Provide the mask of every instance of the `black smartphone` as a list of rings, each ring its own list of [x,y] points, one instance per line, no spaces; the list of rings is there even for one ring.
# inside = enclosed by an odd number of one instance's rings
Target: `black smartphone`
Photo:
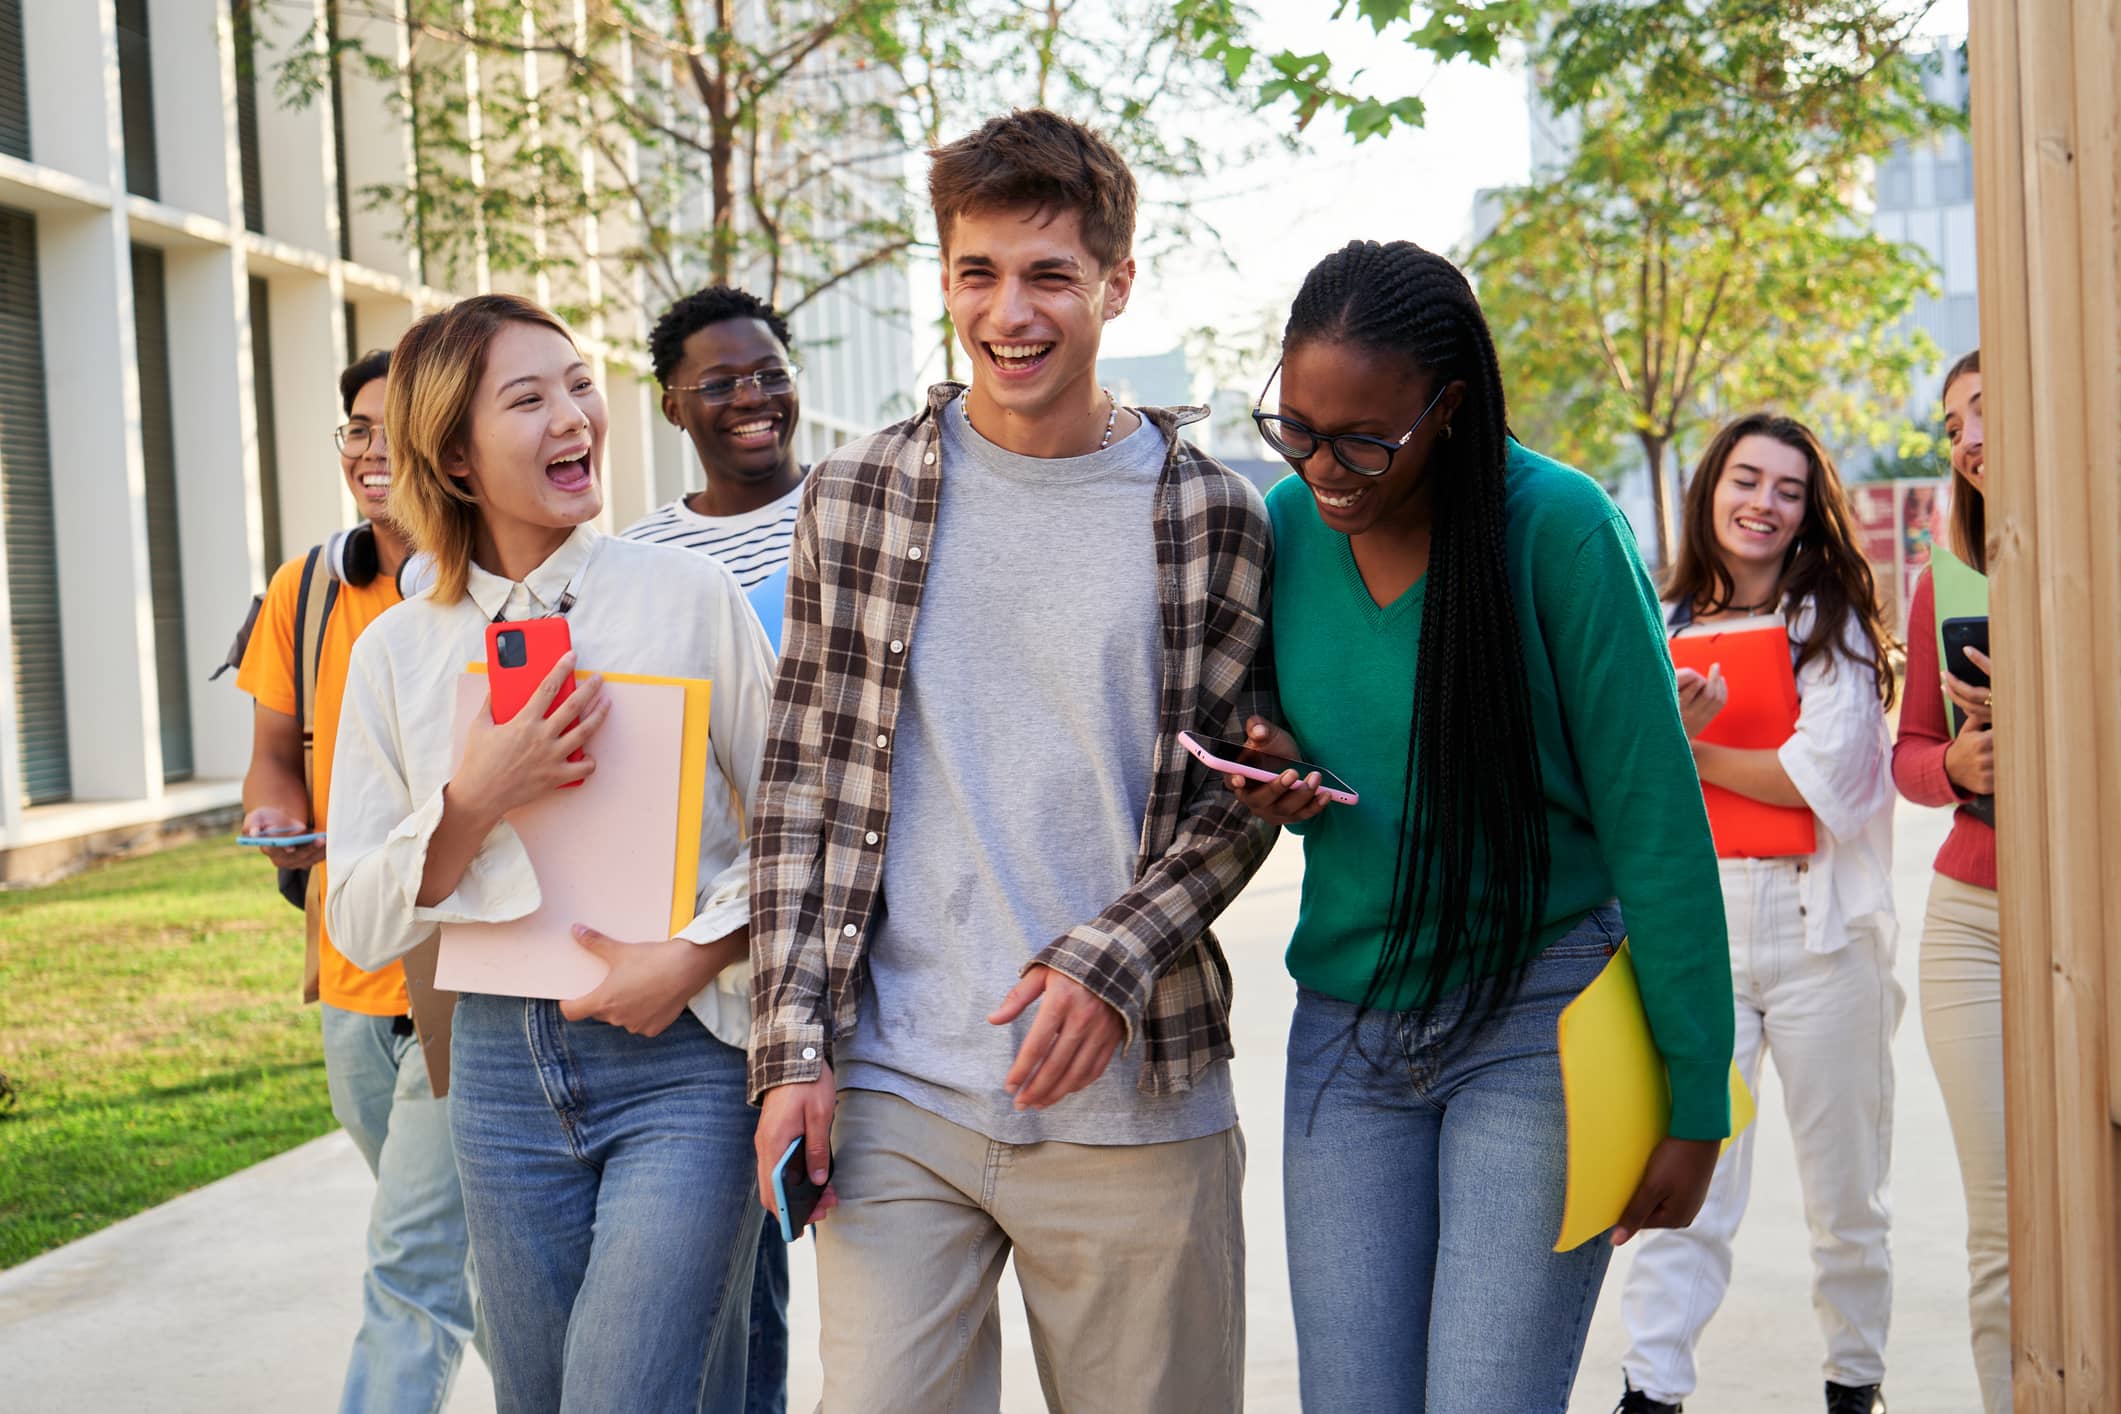
[[[1969,647],[1989,657],[1989,619],[1986,615],[1948,618],[1939,625],[1947,672],[1968,685],[1987,689],[1991,684],[1988,673],[1976,666],[1966,654]],[[1975,796],[1966,806],[1971,813],[1992,827],[1995,822],[1993,795]],[[1955,736],[1962,729],[1967,716],[1956,704],[1951,707],[1951,724]]]
[[[773,1169],[772,1180],[781,1234],[785,1242],[793,1243],[808,1225],[825,1187],[812,1181],[804,1137],[799,1136],[784,1153]]]

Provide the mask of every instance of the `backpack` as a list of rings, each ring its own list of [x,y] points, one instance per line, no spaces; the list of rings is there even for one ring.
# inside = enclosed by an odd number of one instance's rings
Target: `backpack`
[[[335,605],[341,581],[343,534],[326,543],[311,548],[304,560],[294,625],[295,713],[302,729],[304,787],[314,801],[313,752],[316,683],[320,664],[325,627]],[[253,595],[249,609],[223,663],[209,676],[211,682],[241,664],[263,603],[263,595]],[[309,910],[310,869],[278,869],[278,891],[292,906]]]

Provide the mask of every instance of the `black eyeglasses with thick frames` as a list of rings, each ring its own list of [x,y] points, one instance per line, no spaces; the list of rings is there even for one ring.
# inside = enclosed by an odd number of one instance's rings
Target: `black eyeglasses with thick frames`
[[[1322,444],[1331,449],[1336,461],[1350,472],[1366,477],[1378,477],[1388,471],[1396,452],[1404,447],[1438,404],[1449,384],[1443,382],[1410,429],[1397,441],[1360,434],[1321,434],[1297,421],[1263,411],[1264,396],[1282,365],[1278,361],[1251,414],[1266,444],[1296,465],[1308,460]]]
[[[720,406],[734,401],[743,385],[751,385],[761,397],[783,396],[793,392],[799,368],[790,365],[765,368],[749,375],[711,379],[696,385],[676,386],[669,388],[669,392],[694,394],[705,406]]]

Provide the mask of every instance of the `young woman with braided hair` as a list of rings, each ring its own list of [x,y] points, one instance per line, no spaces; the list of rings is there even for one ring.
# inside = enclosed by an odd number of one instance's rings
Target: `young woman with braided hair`
[[[1460,271],[1413,243],[1355,242],[1319,263],[1299,293],[1285,331],[1278,412],[1255,412],[1264,437],[1298,471],[1268,495],[1278,545],[1272,599],[1275,666],[1287,728],[1254,720],[1251,743],[1262,751],[1325,762],[1361,795],[1357,806],[1328,805],[1308,780],[1230,783],[1256,814],[1304,834],[1307,877],[1287,962],[1301,989],[1289,1042],[1284,1163],[1288,1246],[1305,1408],[1354,1414],[1370,1411],[1564,1411],[1611,1248],[1643,1228],[1685,1225],[1700,1205],[1728,1125],[1731,993],[1713,849],[1652,586],[1622,516],[1595,483],[1510,438],[1500,370],[1481,310]],[[1601,972],[1626,932],[1672,1086],[1670,1131],[1611,1237],[1556,1254],[1565,1185],[1566,1131],[1555,1034],[1559,1012]]]

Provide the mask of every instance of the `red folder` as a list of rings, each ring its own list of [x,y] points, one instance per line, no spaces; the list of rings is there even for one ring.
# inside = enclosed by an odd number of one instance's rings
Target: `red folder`
[[[1727,705],[1697,738],[1703,742],[1745,749],[1778,749],[1795,731],[1799,708],[1787,627],[1779,623],[1689,634],[1669,641],[1675,668],[1691,668],[1705,676],[1717,664],[1730,687]],[[1808,808],[1773,806],[1704,782],[1703,792],[1718,857],[1765,858],[1812,855],[1817,847],[1815,816]]]

